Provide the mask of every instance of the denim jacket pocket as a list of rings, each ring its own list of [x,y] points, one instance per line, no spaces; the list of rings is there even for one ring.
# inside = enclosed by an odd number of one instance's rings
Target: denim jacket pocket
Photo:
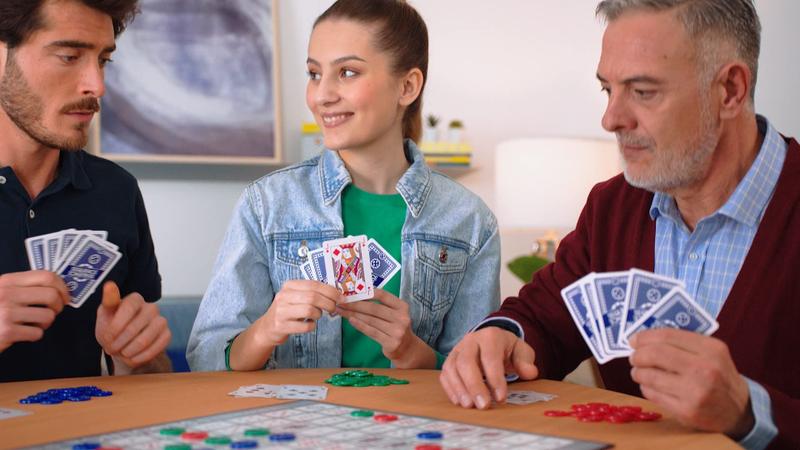
[[[300,279],[305,279],[301,272],[300,266],[308,260],[308,255],[311,251],[322,247],[322,243],[327,240],[335,238],[335,233],[329,236],[322,235],[318,232],[311,233],[295,233],[274,238],[273,243],[274,256],[273,261],[274,266],[273,268],[274,284],[279,284],[281,287],[286,281]],[[280,289],[276,287],[276,293]]]
[[[463,279],[469,256],[466,250],[446,243],[433,240],[417,240],[415,243],[414,286],[413,290],[415,299],[421,303],[432,312],[446,311],[452,305]]]

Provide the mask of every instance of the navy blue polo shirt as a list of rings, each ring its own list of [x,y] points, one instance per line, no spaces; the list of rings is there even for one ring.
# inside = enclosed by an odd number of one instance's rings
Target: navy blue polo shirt
[[[24,243],[26,238],[73,228],[108,231],[108,241],[117,245],[123,256],[105,279],[117,282],[123,296],[136,291],[151,303],[161,297],[161,282],[143,199],[135,178],[116,164],[82,151],[73,152],[61,151],[56,179],[35,199],[31,199],[10,167],[0,167],[0,274],[30,270]],[[0,381],[25,380],[100,375],[101,349],[95,338],[96,313],[102,297],[102,289],[98,289],[80,308],[65,307],[39,342],[17,342],[0,354]]]

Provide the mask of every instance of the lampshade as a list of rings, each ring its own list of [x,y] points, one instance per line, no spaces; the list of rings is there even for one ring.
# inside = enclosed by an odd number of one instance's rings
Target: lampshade
[[[612,140],[602,140],[563,138],[535,138],[504,141],[497,146],[495,154],[495,180],[496,212],[500,226],[513,228],[524,227],[549,228],[566,230],[574,228],[591,188],[597,183],[612,177],[622,171],[616,142]]]

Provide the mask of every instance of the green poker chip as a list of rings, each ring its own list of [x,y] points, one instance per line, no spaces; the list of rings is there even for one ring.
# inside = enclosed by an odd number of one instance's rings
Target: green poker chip
[[[368,371],[359,369],[354,369],[334,374],[324,381],[325,383],[340,387],[350,386],[355,387],[362,387],[400,385],[409,384],[409,380],[398,379],[383,375],[375,375]]]

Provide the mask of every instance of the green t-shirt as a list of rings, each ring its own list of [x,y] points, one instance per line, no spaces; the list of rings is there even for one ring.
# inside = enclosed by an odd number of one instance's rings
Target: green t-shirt
[[[393,257],[401,263],[401,235],[407,212],[407,205],[400,194],[383,195],[366,192],[351,184],[342,192],[342,214],[345,236],[365,235],[375,240]],[[342,367],[390,368],[390,361],[383,354],[380,344],[356,330],[346,319],[342,319]],[[401,273],[399,272],[382,288],[388,292],[399,297]]]

